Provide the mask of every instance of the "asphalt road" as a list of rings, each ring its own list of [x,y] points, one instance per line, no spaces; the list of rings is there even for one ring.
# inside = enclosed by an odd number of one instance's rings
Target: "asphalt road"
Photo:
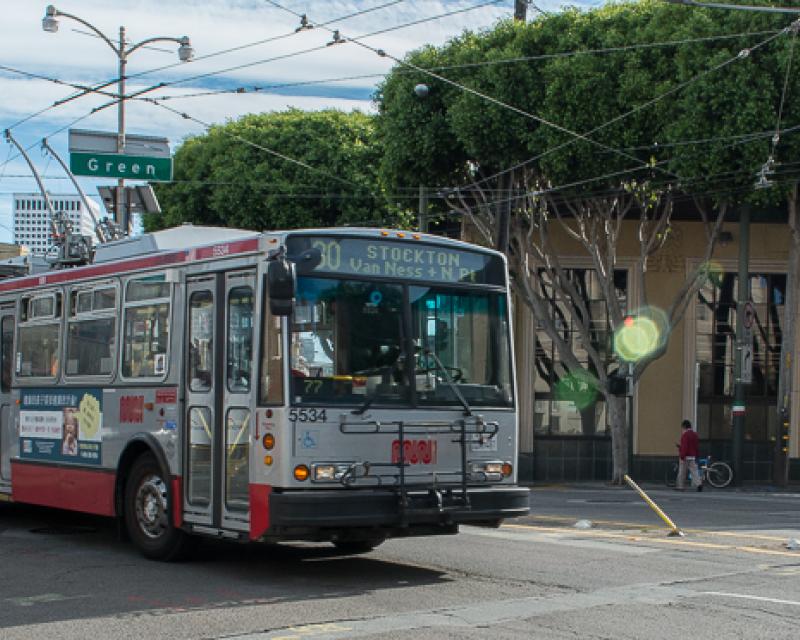
[[[100,519],[0,503],[0,636],[3,640],[115,638],[233,638],[240,640],[379,638],[559,639],[564,638],[668,638],[707,635],[720,638],[796,638],[800,627],[800,552],[785,548],[789,537],[800,537],[800,494],[739,492],[676,493],[657,488],[651,494],[688,535],[670,538],[660,520],[629,490],[598,487],[546,487],[532,491],[533,516],[493,529],[464,528],[457,537],[389,541],[368,555],[342,558],[329,545],[249,546],[210,542],[202,544],[193,560],[176,565],[145,561],[126,543],[118,541],[113,523]],[[575,529],[578,519],[592,520],[591,529]]]

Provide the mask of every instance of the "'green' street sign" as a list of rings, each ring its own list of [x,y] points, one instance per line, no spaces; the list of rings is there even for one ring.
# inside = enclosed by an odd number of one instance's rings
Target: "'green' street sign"
[[[172,157],[154,157],[78,152],[71,152],[70,157],[70,169],[74,175],[131,179],[168,182],[172,180]]]

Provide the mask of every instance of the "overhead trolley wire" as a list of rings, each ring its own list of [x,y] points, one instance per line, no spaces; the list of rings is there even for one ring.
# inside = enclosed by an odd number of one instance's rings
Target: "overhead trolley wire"
[[[733,34],[722,34],[718,35],[624,46],[570,51],[548,54],[525,56],[450,65],[440,65],[422,68],[432,71],[442,71],[538,61],[559,58],[609,53],[661,47],[671,47],[702,42],[735,39],[744,37],[776,34],[778,30],[744,32]],[[385,77],[386,73],[371,73],[313,80],[279,83],[268,85],[201,91],[195,93],[170,96],[157,96],[159,100],[169,100],[229,94],[240,94],[287,88]],[[405,75],[417,73],[413,70],[399,70],[394,73]]]
[[[250,140],[223,128],[218,129],[225,135],[234,139],[242,143],[267,153],[288,162],[302,167],[310,171],[332,179],[339,182],[353,186],[359,189],[367,189],[364,186],[321,169],[312,166],[307,163]],[[146,101],[183,118],[194,122],[209,129],[214,125],[192,116],[188,113],[179,111],[152,99],[146,99]],[[375,194],[370,193],[370,197],[376,198]]]
[[[696,82],[702,78],[748,56],[754,51],[768,44],[787,32],[787,29],[782,29],[753,46],[741,50],[734,56],[728,59],[665,91],[655,97],[604,123],[583,134],[587,136],[592,135],[616,123],[633,115]],[[514,171],[574,144],[576,140],[574,139],[562,143],[513,166],[491,175],[464,188],[475,187],[482,183]]]
[[[305,29],[296,29],[292,31],[256,41],[213,52],[195,57],[191,62],[196,62],[204,60],[268,43],[274,42],[294,36]],[[391,0],[391,1],[378,6],[345,15],[335,19],[330,22],[338,22],[362,15],[404,2],[407,0]],[[140,72],[126,76],[126,80],[130,80],[142,77],[157,72],[174,68],[187,64],[183,62],[179,62],[153,68]],[[70,100],[77,98],[93,91],[91,90],[86,90],[67,98]],[[113,83],[118,82],[119,78],[111,80],[96,86],[101,88]],[[154,85],[158,88],[161,85]]]
[[[356,39],[344,38],[344,42],[351,42],[380,56],[392,60],[399,65],[410,68],[418,72],[450,85],[517,114],[586,142],[599,148],[641,163],[643,168],[649,168],[649,166],[633,155],[592,139],[584,135],[552,122],[546,119],[504,102],[489,95],[411,63],[402,60],[384,51],[361,42],[365,35]],[[282,6],[273,0],[265,0],[266,2],[291,13],[296,13]]]

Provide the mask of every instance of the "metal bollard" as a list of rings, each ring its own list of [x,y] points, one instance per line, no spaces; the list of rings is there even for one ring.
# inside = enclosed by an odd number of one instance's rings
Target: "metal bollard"
[[[656,513],[670,528],[669,536],[678,536],[682,537],[685,535],[677,526],[639,486],[626,474],[624,478],[628,485],[635,490]]]

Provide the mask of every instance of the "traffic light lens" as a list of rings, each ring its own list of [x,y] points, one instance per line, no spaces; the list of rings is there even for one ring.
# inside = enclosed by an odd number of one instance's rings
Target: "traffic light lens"
[[[627,362],[637,362],[650,356],[665,344],[668,334],[668,321],[665,313],[659,309],[651,307],[640,311],[634,315],[626,316],[614,335],[614,351],[621,360]]]

